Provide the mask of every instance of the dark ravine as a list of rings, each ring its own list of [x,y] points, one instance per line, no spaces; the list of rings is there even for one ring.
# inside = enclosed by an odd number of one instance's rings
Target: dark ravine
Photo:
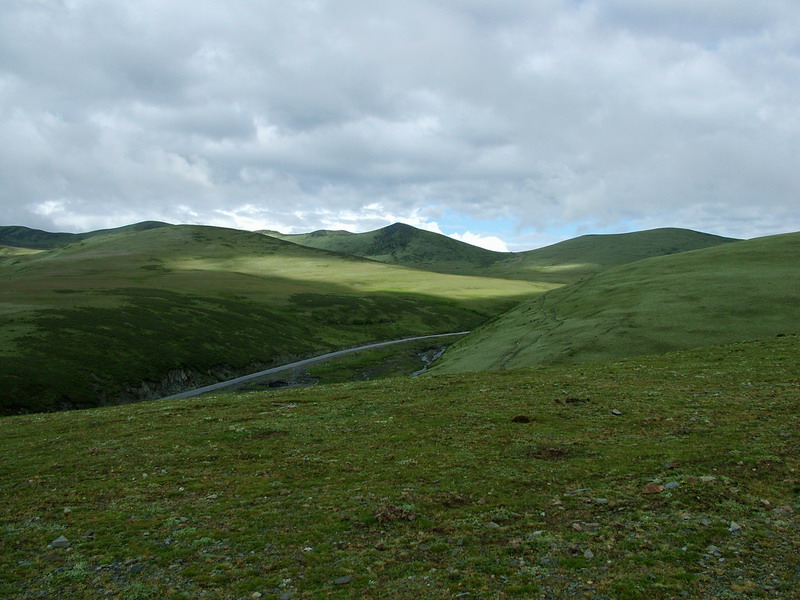
[[[313,363],[360,351],[378,348],[408,342],[445,337],[466,335],[470,331],[457,332],[420,336],[370,344],[337,351],[259,371],[224,381],[177,393],[161,398],[162,400],[188,398],[219,390],[225,388],[239,385],[272,374],[304,366]]]

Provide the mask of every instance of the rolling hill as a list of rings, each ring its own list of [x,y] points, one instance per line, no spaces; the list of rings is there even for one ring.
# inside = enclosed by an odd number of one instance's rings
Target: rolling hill
[[[454,372],[517,368],[544,364],[582,362],[653,353],[796,332],[800,326],[800,232],[733,243],[696,251],[647,259],[606,270],[594,276],[527,301],[481,327],[452,346],[434,367],[435,372]]]
[[[493,252],[452,239],[446,236],[399,223],[374,231],[356,234],[344,231],[318,231],[306,234],[282,234],[271,231],[262,233],[302,245],[367,258],[381,262],[446,273],[561,283],[570,283],[611,267],[652,257],[699,249],[729,243],[737,240],[684,229],[666,228],[633,233],[602,235],[586,235],[539,249],[516,253]]]
[[[29,249],[43,250],[56,248],[64,245],[93,237],[119,233],[134,232],[169,226],[169,224],[155,221],[147,221],[117,228],[100,230],[83,233],[53,233],[21,226],[0,226],[0,245]]]
[[[136,231],[91,236],[48,251],[0,259],[0,413],[83,407],[156,397],[324,351],[358,345],[365,342],[469,329],[512,306],[523,298],[548,289],[546,284],[435,274],[299,246],[256,233],[202,226],[158,226]]]

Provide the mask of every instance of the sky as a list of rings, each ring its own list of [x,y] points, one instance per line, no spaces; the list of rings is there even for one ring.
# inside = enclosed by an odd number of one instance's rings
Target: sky
[[[21,225],[49,231],[87,231],[152,220],[300,233],[324,228],[364,232],[399,221],[496,250],[527,250],[588,233],[616,233],[662,227],[682,227],[745,239],[800,229],[800,1],[788,0],[405,0],[396,3],[361,0],[5,0],[0,3],[0,225]]]

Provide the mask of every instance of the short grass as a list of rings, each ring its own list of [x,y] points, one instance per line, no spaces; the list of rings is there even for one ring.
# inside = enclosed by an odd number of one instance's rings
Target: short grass
[[[438,372],[452,372],[523,367],[536,365],[596,360],[660,352],[799,331],[800,322],[800,234],[786,234],[722,245],[712,248],[644,260],[607,270],[597,275],[530,300],[488,323],[453,346],[435,367]]]
[[[800,390],[800,337],[789,336],[622,361],[503,372],[394,379],[293,390],[218,396],[0,419],[2,553],[0,557],[0,596],[19,599],[48,598],[254,598],[492,598],[658,599],[683,598],[793,598],[800,583],[800,426],[797,401]],[[48,548],[59,535],[69,539],[69,548]]]
[[[529,282],[446,275],[382,264],[302,247],[253,233],[212,227],[178,226],[93,237],[31,256],[15,256],[0,260],[0,353],[4,367],[0,375],[0,414],[81,407],[159,396],[318,353],[368,342],[469,329],[552,285]]]

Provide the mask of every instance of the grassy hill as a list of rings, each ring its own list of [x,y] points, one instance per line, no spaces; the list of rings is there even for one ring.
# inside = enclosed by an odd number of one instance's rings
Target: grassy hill
[[[64,245],[93,237],[117,233],[122,233],[140,231],[169,226],[166,222],[147,221],[139,223],[112,229],[99,230],[83,233],[53,233],[21,226],[0,226],[0,245],[10,246],[16,248],[35,249],[39,250],[56,248]]]
[[[526,296],[548,289],[546,285],[429,273],[311,249],[250,232],[199,226],[164,226],[129,232],[92,236],[49,251],[0,259],[0,413],[91,406],[158,396],[223,379],[294,358],[371,341],[468,329],[507,309]]]
[[[328,250],[366,258],[389,264],[397,264],[439,272],[475,274],[505,257],[507,253],[494,252],[452,239],[443,235],[415,228],[405,224],[397,223],[374,231],[356,234],[344,231],[331,231],[323,230],[305,234],[281,234],[274,232],[264,232],[270,235],[305,246]]]
[[[653,353],[794,332],[800,327],[800,233],[794,233],[726,244],[708,249],[649,259],[609,269],[597,275],[525,302],[456,343],[433,368],[437,371],[448,372],[511,368],[555,363],[578,362]]]
[[[738,240],[680,228],[661,228],[651,230],[619,234],[586,235],[554,244],[546,247],[516,254],[498,262],[490,268],[489,273],[503,277],[515,276],[520,278],[567,283],[575,282],[615,266],[631,263],[649,258],[674,254],[732,243]]]
[[[209,397],[0,419],[0,454],[3,458],[0,572],[0,596],[22,600],[38,598],[216,599],[279,598],[471,599],[534,598],[661,600],[680,598],[796,598],[800,550],[800,413],[800,338],[791,336],[622,361],[512,371],[399,379],[298,390]]]
[[[282,234],[270,231],[265,234],[302,245],[358,256],[390,264],[396,264],[439,272],[561,283],[573,282],[614,266],[653,257],[709,247],[736,241],[732,239],[683,229],[667,228],[633,233],[583,236],[539,249],[517,253],[493,252],[461,242],[440,234],[422,230],[403,224],[396,224],[370,232],[355,234],[344,231],[318,231],[306,234]]]

